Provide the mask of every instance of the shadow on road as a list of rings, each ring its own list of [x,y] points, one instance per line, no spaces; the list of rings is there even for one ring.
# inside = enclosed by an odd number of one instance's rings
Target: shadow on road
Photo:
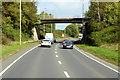
[[[39,46],[37,47],[44,48],[50,48],[52,47],[46,46]]]
[[[59,49],[73,49],[71,48],[67,48],[59,47]]]

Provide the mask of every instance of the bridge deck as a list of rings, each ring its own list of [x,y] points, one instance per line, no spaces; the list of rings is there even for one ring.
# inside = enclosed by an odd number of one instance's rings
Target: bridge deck
[[[88,23],[90,19],[91,18],[54,18],[50,19],[46,18],[48,19],[41,19],[41,24],[45,24],[54,23],[81,23],[85,22]]]

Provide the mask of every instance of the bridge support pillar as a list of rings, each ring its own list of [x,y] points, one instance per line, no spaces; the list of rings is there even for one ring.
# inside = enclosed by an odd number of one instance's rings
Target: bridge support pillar
[[[87,32],[86,34],[87,30],[88,29],[86,29],[88,25],[88,23],[83,22],[83,30],[82,28],[83,38],[82,43],[86,43],[87,41]]]
[[[33,37],[34,41],[37,41],[38,40],[38,36],[36,28],[35,27],[31,30],[33,30]]]

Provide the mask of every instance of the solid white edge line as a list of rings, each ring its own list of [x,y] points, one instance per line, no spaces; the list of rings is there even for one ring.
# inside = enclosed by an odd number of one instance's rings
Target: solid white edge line
[[[62,62],[60,61],[57,62],[60,64],[62,64]]]
[[[65,76],[68,78],[70,78],[70,77],[66,71],[64,71]]]
[[[58,57],[58,55],[55,56]]]
[[[95,59],[89,56],[78,49],[77,50],[76,46],[74,46],[75,49],[87,57],[91,59],[104,66],[118,73],[120,73],[120,72],[108,66],[103,63],[102,63]]]
[[[34,47],[23,54],[15,60],[8,66],[0,73],[0,77],[1,76],[13,65],[20,59],[28,53],[39,46],[38,44],[36,47]]]

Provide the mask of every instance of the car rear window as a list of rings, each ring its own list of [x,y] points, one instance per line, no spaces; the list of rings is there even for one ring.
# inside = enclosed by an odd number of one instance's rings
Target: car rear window
[[[64,43],[73,43],[68,41],[67,41]]]
[[[69,41],[67,40],[62,40],[65,41]]]
[[[50,41],[48,40],[42,40],[48,42]]]

